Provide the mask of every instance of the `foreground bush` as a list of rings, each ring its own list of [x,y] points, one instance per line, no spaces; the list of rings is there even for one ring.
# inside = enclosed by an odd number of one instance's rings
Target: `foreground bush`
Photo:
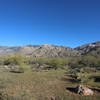
[[[10,55],[12,56],[8,56],[4,58],[3,63],[5,65],[9,67],[11,72],[22,73],[29,68],[27,66],[27,61],[28,61],[26,57],[18,55]]]

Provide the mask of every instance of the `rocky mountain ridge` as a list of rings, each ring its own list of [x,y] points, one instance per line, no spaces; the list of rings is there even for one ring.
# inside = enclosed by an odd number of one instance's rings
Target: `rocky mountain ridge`
[[[79,51],[81,55],[99,55],[100,57],[100,41],[96,41],[98,42],[91,43],[77,47],[77,48],[74,49],[78,51]]]
[[[98,42],[100,41],[96,42],[80,46],[76,48],[72,48],[63,46],[50,45],[46,44],[42,45],[29,45],[25,46],[13,47],[4,46],[0,46],[0,55],[6,55],[17,54],[17,53],[22,55],[36,57],[72,57],[84,55],[95,54],[100,55],[100,42]]]

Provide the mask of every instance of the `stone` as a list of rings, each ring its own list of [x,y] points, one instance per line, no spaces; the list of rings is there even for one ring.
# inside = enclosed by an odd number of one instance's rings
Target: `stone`
[[[78,94],[86,96],[93,95],[94,93],[92,90],[85,86],[81,85],[77,86],[76,90],[77,88],[77,92]]]

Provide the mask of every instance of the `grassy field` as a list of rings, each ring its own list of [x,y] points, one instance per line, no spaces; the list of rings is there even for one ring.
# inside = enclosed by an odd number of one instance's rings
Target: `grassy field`
[[[0,72],[0,97],[1,99],[0,100],[100,100],[100,95],[99,93],[95,93],[95,96],[90,97],[92,96],[83,97],[85,96],[80,96],[71,91],[71,90],[77,86],[77,83],[72,79],[68,77],[67,78],[66,71],[64,70],[49,70],[51,71],[47,71],[35,72],[27,71],[24,73],[16,73],[4,72]],[[4,96],[4,99],[1,98],[3,96]]]

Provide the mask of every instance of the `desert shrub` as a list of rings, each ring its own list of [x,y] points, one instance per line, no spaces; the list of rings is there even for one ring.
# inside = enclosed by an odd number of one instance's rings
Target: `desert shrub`
[[[85,66],[95,67],[99,65],[96,64],[98,63],[98,59],[96,57],[92,56],[84,56],[86,57],[82,57],[81,61],[81,65],[82,64]]]
[[[24,57],[23,57],[19,55],[14,55],[10,56],[7,56],[4,60],[4,65],[19,65],[23,63],[24,63]]]
[[[73,58],[71,59],[69,64],[70,68],[70,69],[74,69],[77,68],[81,70],[82,68],[85,73],[86,71],[89,72],[99,71],[100,66],[99,68],[100,64],[100,58],[98,58],[94,56],[82,56],[84,57],[79,57]]]
[[[80,64],[81,60],[81,57],[77,57],[75,58],[71,58],[69,62],[69,65],[71,69],[79,68],[83,65]]]
[[[22,73],[28,68],[27,65],[27,58],[23,56],[17,55],[10,55],[12,56],[8,56],[4,58],[3,64],[9,66],[11,66],[11,72],[15,72]],[[17,66],[17,67],[16,68],[16,66]]]
[[[68,59],[62,58],[32,58],[29,62],[30,65],[36,68],[41,69],[45,69],[43,70],[48,69],[50,70],[51,69],[56,69],[61,68],[61,69],[66,67],[68,64]]]
[[[77,73],[77,80],[81,83],[86,83],[94,81],[92,78],[89,78],[88,74],[84,73],[79,72],[81,73]]]
[[[62,68],[60,69],[64,69],[64,67],[68,65],[68,60],[59,58],[52,58],[54,59],[50,59],[49,64],[51,66],[53,67],[51,68],[57,69]]]
[[[69,75],[71,77],[76,79],[78,81],[76,82],[85,83],[92,82],[90,83],[94,82],[94,78],[90,78],[90,76],[91,74],[96,72],[96,68],[94,67],[84,66],[86,67],[79,67],[79,66],[75,68],[69,68],[69,71],[67,71],[67,75]]]
[[[92,78],[94,81],[95,82],[100,82],[100,74],[94,75],[90,74],[92,75],[89,76],[91,80]]]

